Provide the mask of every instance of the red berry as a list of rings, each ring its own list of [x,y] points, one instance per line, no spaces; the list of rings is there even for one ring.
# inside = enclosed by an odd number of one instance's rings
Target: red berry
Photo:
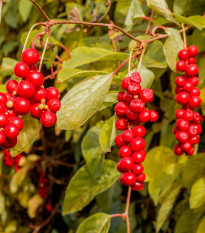
[[[7,125],[8,123],[8,116],[4,113],[0,113],[0,127],[3,127]]]
[[[131,187],[133,191],[139,191],[143,189],[143,183],[137,182],[135,182]]]
[[[7,101],[14,99],[13,98],[12,94],[7,92],[5,93],[4,93],[7,99]]]
[[[180,142],[184,143],[188,141],[189,139],[189,134],[187,132],[183,131],[178,131],[176,134],[176,139]]]
[[[183,91],[183,88],[178,86],[175,88],[175,93],[177,94]]]
[[[118,172],[123,173],[123,170],[121,170],[120,163],[119,164],[118,162],[117,167]]]
[[[42,86],[44,82],[44,77],[41,73],[36,71],[32,71],[31,73],[30,71],[26,78],[27,81],[31,82],[34,86],[36,88],[38,88]]]
[[[188,60],[188,64],[195,64],[196,62],[196,58],[192,57],[191,56]]]
[[[129,107],[126,103],[122,102],[118,102],[120,103],[117,103],[115,107],[115,111],[118,116],[124,116],[126,113],[127,109],[129,109]]]
[[[189,110],[185,111],[184,115],[184,119],[188,121],[192,121],[194,117],[194,115],[193,111]]]
[[[120,148],[119,151],[119,155],[121,158],[126,157],[130,157],[132,153],[132,152],[129,146],[124,146]]]
[[[192,124],[191,126],[196,128],[197,129],[197,133],[199,136],[202,132],[202,128],[201,125],[197,124]],[[191,127],[190,126],[190,128],[191,128]],[[193,136],[194,136],[194,135],[193,134]]]
[[[200,107],[201,102],[201,98],[198,96],[191,96],[191,97],[188,104],[190,108],[193,108],[191,109],[195,108]]]
[[[189,152],[186,152],[186,155],[193,155],[194,153],[194,148],[192,147]]]
[[[179,130],[176,126],[173,128],[173,133],[176,134]]]
[[[176,126],[180,129],[178,130],[184,131],[188,131],[188,130],[190,126],[190,124],[187,120],[183,119],[178,119],[176,122]]]
[[[132,172],[126,172],[121,175],[120,180],[121,184],[129,186],[134,184],[136,181],[136,175]]]
[[[174,149],[174,153],[177,155],[182,155],[183,154],[183,150],[182,150],[180,145],[178,144],[177,144]]]
[[[6,107],[2,104],[0,104],[0,113],[5,113],[6,111]]]
[[[31,98],[35,93],[35,88],[33,84],[31,82],[27,81],[21,81],[18,85],[17,91],[18,95],[27,99]]]
[[[186,111],[182,109],[178,109],[176,112],[176,118],[178,118],[179,119],[184,117],[185,112]]]
[[[190,93],[191,96],[200,96],[200,90],[197,88],[193,88]]]
[[[8,149],[13,148],[17,143],[17,138],[6,138],[6,140],[2,146],[3,148]]]
[[[61,104],[60,100],[56,99],[50,99],[49,101],[48,99],[47,105],[50,111],[55,112],[56,112],[60,109],[61,105]]]
[[[192,145],[194,145],[198,143],[199,141],[199,137],[197,136],[193,137],[191,137],[189,141]]]
[[[139,114],[140,113],[135,113],[130,110],[130,109],[131,108],[127,109],[126,113],[126,117],[130,120],[136,120],[138,118]]]
[[[14,99],[13,104],[14,104],[13,107],[17,114],[22,115],[26,115],[30,110],[30,103],[27,99],[20,97],[18,97]]]
[[[0,131],[0,146],[3,145],[4,141],[5,143],[6,137],[4,133]]]
[[[16,138],[18,136],[19,132],[18,128],[15,126],[11,124],[7,124],[9,125],[6,125],[4,129],[4,133],[7,138]]]
[[[123,100],[123,97],[125,93],[126,92],[119,92],[117,98],[119,102],[123,102],[124,98]]]
[[[16,126],[19,131],[22,130],[22,129],[24,125],[23,120],[19,117],[15,116],[13,117],[9,117],[8,119],[9,123],[15,126]]]
[[[130,80],[131,78],[131,82],[138,83],[138,85],[141,81],[141,77],[139,72],[136,72],[132,73]]]
[[[36,65],[30,65],[29,68],[30,71],[37,71],[37,69]]]
[[[130,142],[130,147],[132,151],[139,151],[144,149],[146,144],[144,139],[139,137],[135,138]]]
[[[126,90],[128,90],[128,86],[130,85],[130,77],[127,77],[122,80],[122,84],[121,84],[123,89]]]
[[[134,137],[134,135],[132,131],[130,130],[125,130],[124,132],[123,130],[122,136],[123,140],[127,142],[131,142]]]
[[[133,100],[133,96],[128,92],[127,91],[124,95],[123,100],[124,101],[129,104],[131,104],[129,103]]]
[[[190,99],[190,95],[186,92],[181,92],[177,94],[175,98],[178,104],[184,105],[184,104],[188,103]]]
[[[41,104],[37,103],[31,106],[31,112],[30,112],[32,117],[38,119],[40,119],[41,115],[43,111],[44,110],[39,109],[39,105]]]
[[[51,212],[53,210],[52,205],[47,203],[45,206],[45,208],[47,212]]]
[[[150,110],[150,122],[156,122],[157,121],[159,117],[157,112],[153,110]]]
[[[144,89],[140,92],[139,97],[139,98],[145,102],[145,103],[149,103],[153,101],[154,97],[154,94],[152,90],[150,89]]]
[[[121,159],[119,163],[120,170],[124,172],[131,170],[132,170],[132,169],[134,165],[134,160],[130,157],[125,157]]]
[[[0,104],[1,104],[5,105],[7,102],[7,98],[5,94],[4,93],[0,93]]]
[[[117,120],[115,124],[116,128],[119,130],[125,130],[127,127],[126,119],[125,118],[121,118]]]
[[[184,152],[189,152],[192,148],[192,144],[189,142],[187,142],[183,144],[182,143],[181,147]]]
[[[177,85],[181,87],[186,83],[186,79],[182,76],[178,76],[175,80],[176,85]]]
[[[144,137],[146,133],[146,128],[145,127],[141,125],[139,125],[135,126],[132,130],[132,131],[135,137]]]
[[[142,165],[140,164],[134,164],[133,169],[132,167],[132,171],[137,175],[140,175],[142,173],[144,169]]]
[[[183,91],[187,92],[191,92],[193,88],[193,84],[190,82],[185,82],[183,86]]]
[[[198,77],[189,77],[188,80],[188,82],[191,82],[193,86],[197,86],[199,82],[199,81]]]
[[[139,119],[143,122],[148,122],[150,119],[150,111],[148,110],[142,110],[144,111],[140,112],[139,117]]]
[[[146,154],[141,151],[137,152],[134,152],[132,155],[132,157],[135,163],[140,164],[145,160]]]
[[[202,122],[202,117],[198,112],[194,112],[194,116],[193,121],[194,123],[199,124]]]
[[[17,77],[21,77],[23,78],[27,76],[29,71],[29,68],[27,64],[23,62],[19,62],[15,65],[14,70],[14,72]]]
[[[47,93],[47,100],[55,98],[58,99],[60,98],[60,92],[54,87],[50,87],[46,89]]]
[[[135,99],[131,101],[130,106],[131,111],[136,112],[134,113],[139,112],[140,112],[144,110],[145,106],[145,103],[140,99]]]
[[[189,53],[187,49],[183,49],[179,51],[178,56],[180,60],[187,60],[189,57]]]
[[[12,109],[8,109],[6,112],[7,117],[12,117],[17,116],[17,113]]]
[[[186,67],[186,62],[182,60],[180,61],[178,61],[176,65],[176,68],[177,70],[182,72],[185,71]]]
[[[6,84],[6,88],[9,93],[13,94],[13,92],[17,90],[18,82],[14,80],[9,80]]]
[[[198,66],[194,64],[189,64],[191,65],[186,66],[186,70],[185,71],[188,76],[196,76],[197,75],[199,71]]]
[[[55,126],[55,124],[57,120],[56,114],[52,112],[48,111],[46,111],[42,113],[40,120],[43,126],[46,127],[52,127],[54,124]]]
[[[135,95],[139,94],[139,93],[141,90],[141,85],[133,82],[134,83],[131,83],[128,87],[128,92],[133,95]]]
[[[37,102],[41,102],[42,99],[46,99],[47,95],[47,93],[46,89],[45,89],[41,87],[37,90],[36,91],[35,95],[35,99]]]
[[[136,176],[137,179],[136,180],[137,182],[141,182],[142,183],[145,179],[146,177],[144,173],[140,173],[142,174]]]
[[[193,45],[189,46],[188,50],[190,57],[193,57],[197,55],[198,54],[198,50],[197,46]]]
[[[23,62],[30,66],[33,65],[37,64],[39,60],[39,54],[37,50],[31,48],[29,49],[28,49],[23,52],[21,57]]]

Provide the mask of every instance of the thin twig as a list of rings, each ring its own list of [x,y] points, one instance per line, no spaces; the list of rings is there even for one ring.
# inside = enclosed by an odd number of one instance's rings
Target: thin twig
[[[151,15],[151,19],[152,19],[149,23],[145,32],[145,36],[146,35],[149,33],[153,19],[154,15],[154,11],[152,9]]]
[[[40,6],[37,4],[39,3],[37,3],[33,0],[28,0],[31,2],[36,6],[45,18],[47,21],[50,21],[50,19]]]
[[[130,233],[130,229],[129,214],[129,209],[131,194],[131,186],[129,186],[128,191],[127,197],[126,208],[125,212],[127,225],[127,233]]]

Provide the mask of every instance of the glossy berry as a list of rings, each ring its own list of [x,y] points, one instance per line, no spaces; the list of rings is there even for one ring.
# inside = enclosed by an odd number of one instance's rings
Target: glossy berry
[[[144,149],[146,144],[144,139],[139,137],[135,138],[130,142],[130,147],[132,151],[139,151]]]
[[[3,127],[7,125],[8,123],[8,116],[4,113],[0,113],[0,127]]]
[[[44,77],[41,73],[36,71],[32,71],[31,73],[30,71],[26,78],[27,81],[31,82],[34,86],[36,88],[38,88],[42,86],[44,82]]]
[[[15,66],[14,68],[14,72],[17,77],[25,78],[28,74],[29,70],[29,66],[25,63],[23,62],[18,62]]]
[[[142,153],[144,152],[138,151],[140,152],[134,152],[132,155],[132,157],[135,163],[140,164],[145,160],[146,154]]]
[[[39,60],[39,54],[37,50],[30,48],[28,49],[23,52],[21,57],[23,62],[30,66],[33,65],[37,64]]]
[[[196,76],[197,75],[199,71],[198,66],[194,64],[189,64],[191,65],[186,66],[186,70],[185,71],[188,76]]]
[[[6,84],[6,88],[8,92],[12,94],[16,91],[17,91],[18,83],[17,81],[13,80],[9,80]]]
[[[183,88],[178,86],[175,88],[175,93],[177,94],[183,91]]]
[[[198,77],[189,77],[188,80],[188,82],[191,82],[193,86],[197,86],[199,84],[199,80]]]
[[[135,99],[131,101],[130,106],[131,111],[136,112],[134,113],[139,112],[140,112],[144,110],[145,106],[145,103],[140,99]]]
[[[2,146],[3,148],[8,149],[13,148],[17,143],[17,138],[6,138],[6,139],[3,145]]]
[[[178,56],[180,60],[187,60],[189,57],[189,53],[187,49],[183,49],[179,51]]]
[[[132,170],[135,174],[136,175],[141,175],[139,174],[143,173],[144,168],[143,167],[141,164],[134,164]]]
[[[178,118],[179,119],[184,117],[185,112],[186,111],[182,109],[178,109],[176,112],[176,118]]]
[[[124,92],[123,101],[125,101],[128,105],[133,99],[132,93],[131,95],[129,92],[126,92],[125,94]]]
[[[202,117],[198,112],[194,112],[194,116],[193,121],[194,123],[199,124],[202,122]]]
[[[60,98],[60,92],[54,87],[50,87],[46,89],[47,93],[47,100],[55,98],[58,99]]]
[[[139,125],[135,126],[133,129],[132,127],[132,131],[135,137],[144,137],[146,133],[146,131],[145,127],[141,125]]]
[[[6,138],[5,134],[1,131],[0,132],[0,146],[5,142]]]
[[[188,141],[189,139],[189,134],[187,132],[183,131],[178,131],[176,134],[176,139],[180,142],[184,143]]]
[[[13,107],[16,113],[20,115],[25,115],[30,111],[30,107],[31,107],[30,103],[27,99],[20,97],[18,97],[14,99],[13,104],[14,104]]]
[[[5,113],[6,111],[6,107],[2,104],[0,104],[0,113]]]
[[[60,100],[56,99],[50,99],[49,101],[48,99],[47,105],[50,111],[55,112],[56,112],[60,109],[61,105],[61,104]]]
[[[184,115],[184,119],[188,121],[192,121],[194,117],[194,115],[193,111],[189,110],[185,111]]]
[[[142,190],[144,185],[142,184],[144,183],[136,182],[131,186],[131,189],[134,191],[138,191]]]
[[[130,109],[131,108],[127,109],[126,113],[126,117],[130,120],[136,120],[138,118],[139,114],[140,113],[135,113],[130,110]]]
[[[188,131],[188,130],[190,126],[190,124],[187,120],[183,119],[178,119],[176,122],[176,126],[182,131]]]
[[[175,80],[176,85],[177,85],[181,87],[186,83],[186,79],[182,76],[178,76]]]
[[[40,120],[41,122],[44,127],[51,127],[56,123],[57,119],[56,114],[52,112],[48,111],[46,111],[42,113]]]
[[[12,109],[8,109],[6,112],[6,114],[8,117],[12,117],[17,116],[17,113]]]
[[[47,95],[47,92],[44,88],[40,87],[40,88],[36,90],[35,96],[35,100],[38,102],[41,102],[42,99],[46,99]]]
[[[145,102],[145,103],[149,103],[153,101],[154,97],[154,94],[152,90],[150,89],[144,89],[140,92],[139,97],[139,98]]]
[[[130,157],[132,153],[132,152],[129,146],[124,146],[120,148],[119,151],[119,155],[121,158],[126,157]]]
[[[18,136],[19,132],[18,128],[15,126],[11,124],[7,124],[9,125],[6,125],[4,129],[4,133],[7,138],[16,138]]]
[[[115,124],[116,128],[119,130],[123,130],[127,129],[127,125],[126,120],[125,118],[121,118],[117,120]]]
[[[43,110],[39,109],[39,105],[41,104],[37,103],[33,105],[32,105],[30,113],[32,117],[37,118],[35,119],[40,119],[41,115],[43,112]]]
[[[132,83],[133,82],[139,84],[141,81],[141,77],[139,73],[140,72],[136,72],[132,73],[132,74],[130,79]]]
[[[142,122],[148,122],[150,119],[150,111],[148,110],[143,110],[141,113],[140,111],[139,118],[141,121]]]
[[[188,60],[188,64],[195,64],[196,62],[196,58],[192,57],[191,56]]]
[[[138,182],[143,182],[144,181],[146,177],[144,173],[142,173],[136,176],[137,179],[135,180]]]
[[[200,90],[197,88],[193,88],[190,93],[191,96],[200,96]]]
[[[197,133],[198,135],[202,133],[202,129],[201,125],[197,124],[193,124],[189,127],[192,128],[190,127],[195,127],[197,129]]]
[[[187,92],[191,92],[193,88],[193,84],[190,82],[185,82],[182,88],[183,88],[183,91]]]
[[[189,142],[193,145],[198,144],[199,140],[199,137],[197,136],[190,138]]]
[[[141,89],[141,85],[137,83],[131,83],[128,87],[128,92],[133,95],[136,95],[140,93]]]
[[[185,61],[181,60],[179,61],[178,61],[176,65],[176,69],[181,72],[184,72],[186,68],[186,64]]]
[[[182,105],[188,103],[190,99],[190,95],[186,92],[181,92],[177,94],[175,98],[178,104]]]
[[[115,111],[118,116],[124,116],[126,113],[127,109],[129,109],[129,107],[126,103],[122,102],[118,102],[120,103],[117,103],[115,107]]]
[[[183,144],[182,143],[181,147],[184,152],[189,152],[192,148],[192,144],[189,142],[187,142]]]
[[[127,77],[122,80],[122,84],[121,84],[123,89],[126,90],[128,90],[128,88],[130,84],[130,77]]]
[[[126,172],[121,175],[120,180],[121,184],[129,186],[134,184],[136,181],[136,175],[132,172]]]
[[[21,81],[18,85],[17,91],[18,95],[27,99],[31,98],[35,93],[35,88],[33,84],[31,82],[27,81]]]
[[[159,116],[157,112],[153,110],[150,110],[150,122],[156,122],[158,120]]]
[[[188,104],[190,108],[193,108],[191,109],[195,108],[200,107],[201,101],[200,97],[198,96],[191,96],[191,97]]]
[[[130,157],[125,157],[121,159],[119,163],[120,170],[124,172],[131,170],[132,170],[132,169],[134,165],[134,160]]]
[[[132,140],[133,138],[134,140],[134,135],[132,131],[130,130],[125,130],[124,132],[123,130],[122,137],[125,142],[131,142]]]
[[[124,101],[123,97],[124,97],[125,92],[119,92],[117,96],[118,102],[120,102]]]
[[[22,129],[24,125],[23,121],[20,117],[14,116],[15,117],[10,117],[8,118],[8,122],[13,125],[16,126],[16,127],[19,131],[22,130]]]
[[[186,155],[193,155],[194,153],[194,148],[193,147],[189,150],[191,151],[186,152]]]
[[[178,154],[178,156],[183,154],[183,151],[180,145],[178,144],[177,144],[174,149],[174,152],[177,156]]]
[[[198,50],[197,46],[193,45],[191,45],[188,49],[188,50],[190,57],[193,57],[197,55],[198,54]]]
[[[1,104],[5,105],[7,101],[7,97],[6,96],[4,93],[0,93],[0,104]]]

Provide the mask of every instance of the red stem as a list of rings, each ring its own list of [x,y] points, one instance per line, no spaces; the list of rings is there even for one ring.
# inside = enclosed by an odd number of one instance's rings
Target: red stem
[[[160,28],[164,30],[167,30],[167,28],[163,26],[156,26],[156,28],[155,26],[151,32],[151,35],[153,36],[157,36],[156,35],[155,31]]]
[[[33,39],[31,47],[34,49],[35,44],[36,40],[39,36],[41,36],[45,34],[45,32],[41,32],[41,33],[36,34]]]

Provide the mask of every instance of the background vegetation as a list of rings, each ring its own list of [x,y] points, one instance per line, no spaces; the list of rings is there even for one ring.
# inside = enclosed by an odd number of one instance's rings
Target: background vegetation
[[[46,54],[42,71],[47,80],[45,86],[55,85],[62,93],[62,108],[58,115],[57,127],[49,129],[43,128],[28,116],[25,129],[19,140],[18,146],[11,150],[13,157],[23,151],[24,156],[20,163],[22,168],[18,172],[4,164],[4,153],[0,151],[0,232],[33,232],[56,233],[89,232],[101,232],[126,233],[126,222],[119,218],[110,218],[110,215],[123,212],[126,203],[127,187],[122,187],[118,181],[119,175],[116,169],[118,158],[118,150],[113,144],[113,138],[116,133],[113,126],[115,119],[114,106],[121,81],[127,74],[127,64],[111,80],[110,76],[124,60],[128,59],[130,50],[136,46],[136,42],[116,31],[105,27],[98,27],[75,25],[56,25],[51,28],[51,36]],[[151,107],[159,112],[160,117],[157,123],[147,125],[146,148],[149,152],[143,165],[147,177],[144,190],[139,192],[132,192],[130,210],[131,233],[162,232],[187,233],[205,233],[205,135],[202,133],[196,155],[192,157],[176,157],[173,153],[173,148],[176,142],[172,131],[175,124],[175,111],[179,106],[174,102],[177,53],[184,45],[179,31],[182,23],[186,23],[188,45],[194,44],[198,46],[200,52],[197,58],[200,71],[199,75],[202,104],[201,113],[205,112],[205,20],[203,16],[205,9],[205,0],[167,0],[168,7],[174,14],[168,10],[163,0],[156,1],[120,0],[116,1],[96,0],[69,1],[63,0],[37,0],[51,19],[65,19],[92,22],[114,23],[142,41],[153,37],[144,34],[149,22],[143,16],[151,16],[151,7],[155,12],[151,29],[158,25],[166,26],[167,30],[157,29],[160,34],[168,33],[169,37],[149,43],[142,64],[143,87],[151,86],[155,94],[154,102]],[[0,39],[0,58],[1,62],[0,79],[0,91],[5,92],[5,82],[13,77],[13,67],[20,58],[25,39],[32,25],[45,20],[35,6],[27,0],[4,0],[1,12]],[[42,171],[49,180],[49,193],[43,198],[38,194],[38,181]],[[43,27],[37,27],[32,31],[28,44],[29,46],[35,34],[43,31]],[[57,74],[55,80],[50,76],[52,63]],[[38,39],[36,46],[41,53],[43,48]],[[51,204],[53,210],[50,212],[45,208],[46,204]],[[55,63],[56,54],[63,62]],[[138,58],[131,63],[137,68]],[[91,217],[81,224],[89,215]],[[64,45],[68,50],[64,51]]]

